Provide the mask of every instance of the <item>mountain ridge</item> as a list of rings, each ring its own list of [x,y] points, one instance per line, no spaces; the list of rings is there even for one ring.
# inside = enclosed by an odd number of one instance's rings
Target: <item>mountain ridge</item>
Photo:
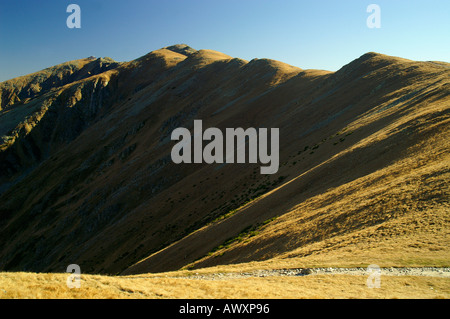
[[[269,59],[247,61],[210,50],[195,50],[186,45],[176,45],[157,50],[130,62],[123,62],[105,71],[64,85],[8,106],[0,112],[0,127],[4,142],[1,150],[0,203],[0,270],[63,271],[68,264],[77,263],[88,273],[128,274],[174,270],[184,267],[198,267],[281,258],[300,250],[295,260],[311,247],[334,241],[339,248],[356,232],[366,233],[372,227],[389,227],[418,212],[414,200],[407,200],[410,206],[401,215],[390,212],[402,197],[392,188],[387,191],[393,198],[388,209],[372,195],[374,216],[357,208],[349,210],[360,223],[345,222],[336,230],[335,221],[352,219],[331,204],[325,219],[319,217],[321,195],[331,202],[339,196],[332,189],[341,190],[349,198],[353,198],[350,191],[386,196],[370,187],[381,187],[378,172],[396,172],[398,179],[386,179],[399,186],[403,178],[417,186],[422,177],[427,182],[427,189],[438,201],[424,200],[435,224],[446,230],[448,221],[442,213],[448,188],[441,184],[448,170],[438,162],[447,158],[449,71],[445,64],[413,61],[370,52],[351,62],[337,71],[305,70]],[[170,159],[170,132],[177,127],[192,128],[193,119],[203,119],[204,127],[280,127],[280,172],[274,176],[258,176],[256,165],[174,165]],[[432,242],[439,248],[434,255],[427,250],[428,264],[449,250],[442,250],[440,242],[446,242],[445,233],[435,232]],[[305,206],[307,223],[294,228],[292,220],[303,220],[293,207],[310,203],[319,207]],[[423,173],[418,167],[407,169],[408,156],[420,159],[427,171]],[[406,188],[411,199],[426,196],[415,189]],[[416,148],[428,139],[434,141],[430,147]],[[412,252],[398,238],[399,246],[412,256]],[[364,190],[357,191],[358,181],[364,181]],[[310,239],[303,241],[295,239],[299,233]],[[355,197],[355,203],[364,203],[363,197]],[[248,244],[240,240],[238,236],[247,236]],[[280,222],[286,225],[286,232],[279,229]],[[322,237],[310,238],[314,232],[320,233]],[[425,150],[433,155],[427,160]]]

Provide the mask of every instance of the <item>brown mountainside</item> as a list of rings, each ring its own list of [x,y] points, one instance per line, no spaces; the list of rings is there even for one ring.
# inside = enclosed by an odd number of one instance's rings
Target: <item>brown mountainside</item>
[[[0,127],[3,141],[0,156],[0,270],[62,272],[70,264],[79,264],[83,272],[115,274],[143,273],[235,263],[276,260],[282,264],[336,260],[345,255],[351,264],[371,263],[446,265],[448,261],[449,203],[449,112],[450,64],[438,62],[417,62],[375,53],[365,54],[336,72],[305,70],[267,59],[242,60],[211,50],[194,50],[184,44],[158,50],[131,62],[118,63],[108,60],[79,60],[28,76],[0,83],[1,96]],[[194,119],[202,119],[204,127],[280,128],[280,169],[276,175],[259,175],[260,164],[174,164],[171,160],[171,132],[178,127],[192,128]],[[397,257],[392,250],[404,252]]]

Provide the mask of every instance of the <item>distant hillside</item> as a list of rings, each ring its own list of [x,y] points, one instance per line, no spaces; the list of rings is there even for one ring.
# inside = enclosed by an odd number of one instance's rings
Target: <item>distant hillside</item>
[[[357,265],[375,263],[386,265],[449,266],[449,174],[450,64],[443,62],[418,62],[369,52],[335,72],[302,69],[269,59],[242,60],[211,50],[195,50],[186,45],[176,45],[151,52],[133,61],[118,63],[106,58],[73,61],[23,77],[0,83],[1,108],[0,115],[0,271],[64,272],[68,264],[79,264],[84,273],[131,274],[260,261],[289,266],[301,263],[312,265],[328,263]],[[280,128],[280,169],[275,175],[260,175],[259,164],[174,164],[169,155],[175,143],[170,140],[171,131],[179,127],[193,128],[194,119],[202,119],[204,128]]]

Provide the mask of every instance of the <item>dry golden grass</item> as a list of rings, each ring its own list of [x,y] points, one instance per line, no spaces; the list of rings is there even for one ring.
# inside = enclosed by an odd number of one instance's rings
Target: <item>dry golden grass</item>
[[[450,298],[450,278],[419,277],[407,276],[403,277],[381,276],[381,288],[369,289],[366,284],[367,276],[339,275],[313,275],[301,277],[276,277],[254,278],[219,280],[207,280],[168,278],[152,278],[152,276],[118,277],[113,277],[90,275],[82,275],[81,288],[77,289],[69,289],[66,284],[67,274],[0,273],[0,298],[35,299],[126,299],[130,298],[137,299],[143,298],[160,299],[296,299],[348,299],[352,298],[363,299],[395,298],[410,299]]]

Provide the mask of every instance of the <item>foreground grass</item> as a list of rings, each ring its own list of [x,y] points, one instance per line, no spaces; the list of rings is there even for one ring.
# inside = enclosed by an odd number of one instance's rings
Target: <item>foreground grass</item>
[[[347,298],[394,298],[409,299],[450,298],[450,278],[421,277],[409,276],[400,277],[388,276],[381,276],[381,289],[369,289],[366,284],[367,276],[337,275],[315,275],[299,277],[274,277],[216,280],[200,280],[181,278],[159,278],[151,276],[113,277],[94,275],[82,275],[80,289],[69,289],[66,284],[68,274],[1,273],[0,274],[0,298],[39,299],[112,299],[118,298],[125,299],[129,298],[174,299],[184,298],[193,299],[216,298],[224,299],[228,298],[243,299],[313,298],[318,299]]]

